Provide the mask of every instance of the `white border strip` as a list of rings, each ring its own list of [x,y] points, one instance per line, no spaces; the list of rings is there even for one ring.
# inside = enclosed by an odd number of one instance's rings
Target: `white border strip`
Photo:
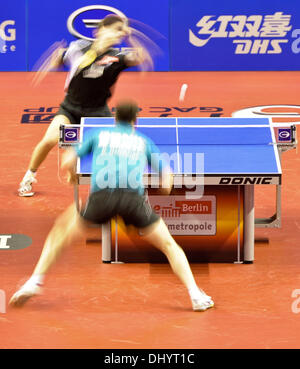
[[[146,125],[140,124],[142,125],[135,125],[135,127],[140,128],[140,127],[147,128],[270,128],[270,125],[177,125]],[[115,127],[115,124],[102,124],[100,123],[96,125],[91,124],[75,125],[64,125],[62,126],[71,127],[92,127],[96,128],[107,127]]]
[[[176,117],[176,141],[177,155],[177,159],[178,173],[182,172],[181,171],[180,164],[180,156],[179,143],[178,126],[178,120]]]
[[[281,164],[279,156],[279,153],[277,147],[277,143],[274,131],[270,125],[271,138],[272,137],[274,153],[276,161],[278,173],[282,173]]]
[[[83,141],[83,133],[84,123],[84,119],[85,118],[81,117],[80,126],[80,132],[79,143],[80,145]],[[81,174],[81,168],[80,164],[81,162],[79,157],[77,157],[77,161],[76,170],[77,174]],[[69,127],[76,127],[76,125],[61,125],[68,128]],[[78,125],[77,126],[78,128]]]
[[[274,122],[274,123],[272,122],[270,123],[272,127],[291,127],[295,125],[299,125],[300,123],[300,121],[298,122],[285,123],[283,122],[284,123]]]

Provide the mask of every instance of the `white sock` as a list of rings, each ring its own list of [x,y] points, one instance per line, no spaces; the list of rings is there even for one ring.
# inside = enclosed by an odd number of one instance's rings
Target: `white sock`
[[[42,287],[44,283],[45,276],[41,274],[33,274],[26,283],[26,287],[33,287],[37,286]]]
[[[28,180],[29,179],[34,178],[35,180],[36,176],[36,172],[32,172],[31,170],[27,170],[24,176],[22,182],[23,180],[23,182]]]
[[[203,292],[201,292],[201,290],[197,287],[199,286],[195,286],[195,287],[188,289],[189,294],[191,299],[196,299],[203,298]]]
[[[36,175],[36,171],[27,170],[26,175],[31,175],[35,177]]]

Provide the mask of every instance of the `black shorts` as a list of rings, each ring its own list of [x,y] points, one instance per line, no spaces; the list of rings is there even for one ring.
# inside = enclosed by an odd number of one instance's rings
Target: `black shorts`
[[[60,106],[58,112],[54,115],[64,115],[70,120],[71,124],[80,124],[81,118],[84,117],[112,117],[112,113],[107,105],[101,106],[103,107],[91,108],[85,108],[79,105],[77,105],[73,104],[66,99],[60,104]]]
[[[160,218],[153,210],[145,197],[140,195],[136,192],[125,189],[108,190],[104,189],[93,193],[90,195],[85,209],[80,215],[86,220],[98,224],[105,223],[115,216],[119,215],[123,220],[126,225],[132,225],[138,228],[144,228],[156,222]]]

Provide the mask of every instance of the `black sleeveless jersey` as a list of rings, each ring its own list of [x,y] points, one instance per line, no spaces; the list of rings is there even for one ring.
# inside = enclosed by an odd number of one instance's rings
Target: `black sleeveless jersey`
[[[122,71],[128,67],[125,62],[125,58],[126,52],[121,52],[117,49],[110,49],[103,54],[98,56],[93,63],[82,69],[78,68],[82,60],[82,56],[90,49],[92,42],[83,40],[79,40],[71,43],[63,58],[64,63],[70,66],[70,70],[66,82],[65,88],[66,94],[66,100],[72,104],[79,105],[84,108],[94,108],[104,106],[107,100],[111,95],[110,89],[116,81],[121,71]]]

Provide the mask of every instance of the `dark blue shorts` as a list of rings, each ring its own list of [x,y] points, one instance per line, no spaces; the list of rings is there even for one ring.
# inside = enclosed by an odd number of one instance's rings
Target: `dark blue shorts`
[[[126,225],[132,225],[137,228],[144,228],[149,226],[157,221],[159,217],[151,207],[145,196],[141,196],[136,192],[125,189],[107,190],[105,189],[92,193],[89,197],[84,211],[82,211],[81,216],[86,220],[96,224],[101,224],[106,222],[117,215],[121,217]]]
[[[86,108],[79,105],[77,105],[70,103],[66,98],[60,105],[58,112],[54,115],[64,115],[70,120],[71,124],[80,124],[81,118],[84,117],[112,117],[112,113],[107,105],[101,106],[103,107],[91,108]]]

